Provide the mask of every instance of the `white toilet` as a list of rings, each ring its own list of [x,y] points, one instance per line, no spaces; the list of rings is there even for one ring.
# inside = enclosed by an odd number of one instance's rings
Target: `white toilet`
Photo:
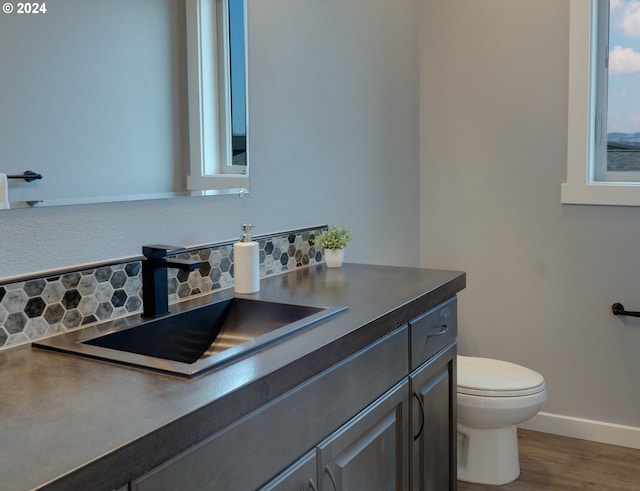
[[[520,471],[516,425],[530,419],[540,410],[546,399],[545,379],[539,373],[516,364],[492,359],[462,356],[458,355],[457,363],[458,479],[469,482],[496,485],[506,484],[518,478]]]

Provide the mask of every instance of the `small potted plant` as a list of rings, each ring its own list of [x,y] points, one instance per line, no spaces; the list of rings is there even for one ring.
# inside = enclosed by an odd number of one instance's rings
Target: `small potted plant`
[[[328,229],[317,235],[314,241],[314,245],[324,249],[325,260],[328,267],[341,267],[344,259],[344,249],[351,239],[351,230],[345,226],[337,226],[331,225]]]

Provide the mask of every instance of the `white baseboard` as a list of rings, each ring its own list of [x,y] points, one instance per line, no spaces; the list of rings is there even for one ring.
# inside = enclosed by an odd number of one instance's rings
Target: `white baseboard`
[[[572,417],[549,413],[540,412],[535,417],[520,425],[519,427],[536,431],[587,440],[633,448],[640,449],[640,428]]]

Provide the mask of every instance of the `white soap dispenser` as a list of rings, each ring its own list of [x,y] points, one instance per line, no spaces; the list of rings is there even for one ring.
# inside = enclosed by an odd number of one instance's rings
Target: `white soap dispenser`
[[[242,224],[243,234],[239,242],[233,244],[234,262],[234,288],[236,293],[243,294],[257,293],[260,289],[259,250],[258,243],[251,240],[250,230],[255,227],[250,224]]]

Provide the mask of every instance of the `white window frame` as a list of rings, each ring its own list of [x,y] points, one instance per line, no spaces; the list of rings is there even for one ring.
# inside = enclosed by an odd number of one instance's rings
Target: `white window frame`
[[[596,181],[594,164],[597,152],[606,154],[606,128],[601,122],[607,117],[597,110],[597,86],[598,64],[603,69],[608,49],[601,46],[599,55],[597,38],[598,26],[598,0],[570,0],[570,27],[568,125],[567,168],[566,182],[561,185],[561,202],[565,204],[580,204],[640,206],[640,182]],[[596,147],[596,139],[601,143]],[[599,89],[607,90],[605,85]],[[615,173],[609,173],[613,179]]]
[[[232,133],[230,95],[230,69],[228,23],[222,20],[228,19],[228,0],[186,0],[188,87],[190,173],[187,177],[187,190],[192,191],[217,190],[248,190],[248,183],[247,166],[233,166],[231,140]]]

